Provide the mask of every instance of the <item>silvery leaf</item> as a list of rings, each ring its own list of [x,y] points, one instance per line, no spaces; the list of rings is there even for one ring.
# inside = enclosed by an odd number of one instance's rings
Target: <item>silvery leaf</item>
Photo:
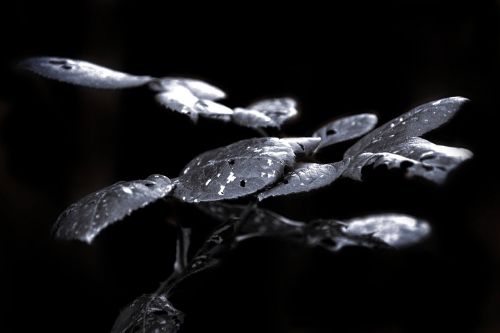
[[[361,136],[367,133],[373,129],[377,123],[378,119],[376,115],[367,113],[363,114],[359,114],[338,119],[327,124],[314,132],[313,136],[322,138],[322,140],[318,148],[318,150],[331,145],[353,139]]]
[[[235,108],[233,113],[232,120],[235,124],[251,128],[279,127],[279,125],[271,118],[260,111],[241,108]]]
[[[233,112],[231,109],[221,104],[208,100],[200,99],[196,96],[188,89],[182,86],[176,86],[175,88],[159,93],[155,96],[157,102],[167,108],[189,116],[194,122],[201,116],[212,118],[220,118],[228,120]]]
[[[381,165],[386,165],[389,169],[396,168],[401,168],[405,170],[407,177],[422,177],[428,180],[438,183],[444,182],[449,172],[474,155],[467,149],[443,146],[434,144],[421,138],[410,138],[405,142],[386,147],[387,152],[373,153],[363,153],[353,158],[343,176],[358,180],[362,180],[363,173],[363,168],[368,166],[377,167]]]
[[[144,180],[140,180],[120,182],[88,195],[68,207],[59,217],[54,227],[56,236],[63,239],[75,239],[89,243],[106,227],[122,219],[134,211],[168,195],[171,191],[173,187],[169,178],[161,175],[153,175]]]
[[[144,295],[138,298],[121,311],[120,315],[116,320],[110,333],[138,333],[143,332],[166,333],[175,333],[179,331],[184,320],[184,314],[180,311],[173,307],[165,295],[158,295],[153,294],[149,295]]]
[[[451,97],[421,105],[379,127],[368,134],[347,150],[343,157],[349,157],[366,152],[376,153],[383,152],[387,152],[396,144],[404,142],[412,137],[418,137],[430,131],[439,127],[450,120],[463,106],[469,100],[462,97]]]
[[[296,103],[293,99],[287,98],[277,98],[273,99],[268,99],[257,102],[245,108],[236,108],[232,118],[233,122],[241,126],[253,128],[263,128],[268,127],[279,128],[288,119],[295,116],[297,114]]]
[[[155,97],[156,101],[161,105],[171,110],[184,114],[188,116],[195,122],[198,118],[198,113],[195,107],[199,99],[192,94],[190,90],[184,87],[177,87],[177,88],[156,94]]]
[[[188,202],[199,202],[232,199],[252,194],[274,183],[282,176],[285,166],[293,166],[295,159],[295,155],[291,146],[286,142],[277,138],[255,138],[241,141],[203,153],[187,164],[176,181],[177,186],[173,193],[178,198]]]
[[[233,114],[233,110],[228,107],[223,105],[219,103],[208,100],[204,100],[200,99],[195,105],[195,110],[199,115],[210,118],[216,118],[225,119],[229,120],[232,114]]]
[[[47,78],[77,85],[95,88],[110,89],[117,89],[137,87],[148,83],[153,79],[149,76],[136,76],[112,70],[86,61],[55,57],[35,57],[26,59],[19,64],[21,67],[31,71]]]
[[[281,196],[296,193],[302,193],[328,186],[341,176],[347,165],[344,161],[329,164],[305,163],[298,163],[292,171],[284,177],[281,181],[271,188],[259,194],[257,199],[261,200],[275,196]]]
[[[211,100],[216,100],[221,99],[226,97],[226,93],[216,87],[205,82],[204,81],[186,78],[176,77],[163,77],[165,78],[156,79],[150,82],[149,86],[152,90],[160,92],[167,91],[174,89],[180,86],[188,89],[195,96],[200,99]]]
[[[378,215],[372,215],[360,218],[355,218],[345,221],[346,226],[341,229],[347,234],[359,236],[366,235],[370,235],[377,238],[395,248],[399,248],[415,244],[419,242],[428,236],[430,232],[430,227],[428,223],[410,216],[401,214],[382,214]]]

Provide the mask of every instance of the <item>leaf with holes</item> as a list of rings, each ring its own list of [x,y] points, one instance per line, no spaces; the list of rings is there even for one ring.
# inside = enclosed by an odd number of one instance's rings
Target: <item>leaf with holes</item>
[[[351,157],[366,152],[376,153],[383,152],[388,152],[394,145],[404,142],[412,137],[418,137],[430,131],[439,127],[453,118],[456,113],[461,109],[468,99],[461,97],[451,97],[421,105],[379,127],[365,136],[346,151],[344,157]]]
[[[177,185],[173,193],[176,197],[188,202],[199,202],[232,199],[252,194],[276,182],[282,176],[285,166],[293,166],[295,159],[295,155],[291,146],[285,141],[275,138],[255,138],[241,141],[203,153],[187,164],[180,176],[175,182]]]
[[[377,167],[385,164],[389,169],[396,168],[401,168],[405,170],[407,177],[421,177],[436,183],[443,183],[447,177],[448,173],[473,156],[472,152],[466,149],[443,146],[434,144],[421,138],[411,138],[406,141],[395,145],[386,147],[387,152],[373,153],[363,153],[353,158],[343,176],[358,180],[362,180],[364,167]]]
[[[430,233],[430,225],[426,222],[407,215],[399,214],[381,214],[377,215],[372,215],[360,218],[355,218],[345,221],[345,226],[341,228],[347,235],[356,236],[370,235],[384,242],[393,247],[398,248],[414,245],[427,237]]]
[[[56,236],[63,239],[75,239],[89,243],[105,228],[111,224],[120,220],[134,211],[168,195],[171,191],[173,186],[169,178],[161,175],[153,175],[144,180],[140,180],[121,182],[115,184],[88,195],[70,206],[60,215],[54,227]]]
[[[296,101],[290,98],[275,98],[273,99],[266,99],[252,104],[245,108],[235,108],[235,115],[233,121],[239,125],[253,128],[268,127],[273,127],[280,128],[284,122],[298,114],[296,107]]]
[[[163,77],[165,78],[155,79],[150,82],[149,86],[152,90],[160,92],[175,90],[178,86],[186,88],[195,96],[200,99],[211,100],[217,100],[225,98],[226,96],[225,92],[218,88],[203,81],[194,79],[175,77]]]
[[[106,89],[117,89],[137,87],[149,83],[153,78],[149,76],[138,76],[116,71],[85,61],[54,57],[36,57],[26,59],[19,64],[21,67],[47,78],[58,80],[64,82],[88,87]]]
[[[363,114],[359,114],[342,118],[331,122],[320,128],[314,132],[313,137],[319,137],[322,139],[320,144],[318,150],[334,144],[354,139],[367,133],[373,129],[377,123],[378,119],[376,115],[367,113]]]
[[[270,197],[287,195],[295,193],[300,193],[307,192],[327,186],[334,182],[338,178],[340,177],[347,166],[347,162],[342,161],[330,164],[304,163],[298,163],[295,167],[289,174],[285,175],[284,179],[270,189],[263,192],[258,195],[258,199],[262,200]]]
[[[144,295],[136,299],[121,312],[114,324],[111,333],[132,333],[145,332],[168,333],[175,333],[179,331],[184,320],[184,314],[180,311],[173,307],[165,295],[153,295]]]

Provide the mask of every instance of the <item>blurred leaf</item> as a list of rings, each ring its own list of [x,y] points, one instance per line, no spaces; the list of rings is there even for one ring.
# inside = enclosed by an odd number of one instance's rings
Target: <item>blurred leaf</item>
[[[350,140],[361,136],[367,133],[373,129],[377,123],[378,119],[376,115],[366,113],[346,117],[330,122],[313,133],[313,136],[322,138],[318,150],[334,144]]]
[[[283,174],[285,166],[293,167],[295,156],[292,147],[286,142],[277,138],[255,138],[241,141],[203,153],[189,162],[175,182],[177,185],[173,193],[178,198],[187,202],[199,202],[232,199],[252,194],[276,182]]]
[[[169,178],[161,175],[153,175],[144,180],[140,180],[120,182],[88,195],[77,202],[69,206],[59,217],[54,227],[55,233],[58,238],[67,239],[75,239],[89,243],[105,228],[111,224],[120,220],[134,211],[168,195],[171,191],[173,187]]]
[[[337,251],[346,246],[358,246],[372,248],[382,248],[393,247],[398,248],[413,245],[422,240],[430,234],[430,227],[428,223],[407,215],[397,214],[381,214],[351,219],[344,222],[337,220],[317,220],[306,223],[292,220],[268,210],[257,207],[253,207],[244,215],[244,219],[235,219],[235,230],[237,234],[235,238],[237,242],[257,237],[278,237],[310,246],[318,246],[333,252]],[[220,202],[212,202],[198,205],[201,210],[214,218],[224,221],[228,216],[232,218],[241,216],[248,207]]]
[[[253,128],[268,127],[273,127],[280,128],[284,122],[298,114],[296,107],[296,101],[290,98],[275,98],[273,99],[268,99],[256,102],[245,108],[236,108],[234,118],[233,116],[233,121],[239,125]]]
[[[256,110],[252,110],[241,108],[235,108],[232,118],[233,122],[238,125],[247,127],[252,128],[279,127],[275,121],[266,115]]]
[[[179,87],[182,87],[187,89],[196,97],[200,99],[211,100],[216,100],[221,99],[226,97],[226,93],[216,87],[205,82],[204,81],[186,78],[174,77],[163,77],[165,78],[155,79],[151,81],[149,85],[152,90],[160,92],[174,90]]]
[[[204,100],[200,99],[187,88],[183,86],[176,86],[176,87],[166,91],[157,94],[155,97],[158,103],[167,108],[189,116],[193,121],[197,121],[199,115],[212,118],[223,117],[221,118],[227,117],[229,119],[233,112],[231,109],[221,104],[208,100]]]
[[[360,218],[355,218],[345,221],[346,225],[343,230],[346,234],[355,236],[368,235],[377,238],[395,248],[399,248],[415,244],[427,237],[430,233],[430,227],[428,223],[410,216],[401,214],[382,214],[378,215],[372,215]]]
[[[112,70],[89,62],[56,57],[36,57],[26,59],[19,64],[21,67],[31,71],[47,78],[58,80],[64,82],[88,87],[106,89],[117,89],[137,87],[148,83],[153,79],[149,76],[136,76]]]

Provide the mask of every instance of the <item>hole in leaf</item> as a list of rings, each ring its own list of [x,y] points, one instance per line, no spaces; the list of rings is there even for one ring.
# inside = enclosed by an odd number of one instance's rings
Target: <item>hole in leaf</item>
[[[247,186],[246,185],[246,180],[241,180],[240,182],[240,186],[243,187]]]
[[[235,160],[234,159],[230,159],[229,161],[228,159],[228,164],[230,165],[234,165],[235,164]]]
[[[326,131],[326,135],[331,136],[329,135],[333,135],[337,133],[337,131],[333,129],[329,129]]]
[[[73,67],[71,65],[65,64],[61,66],[62,69],[67,70],[71,70]]]
[[[283,182],[284,184],[288,184],[290,182],[286,179],[284,179]]]
[[[304,152],[305,150],[305,148],[303,144],[299,143],[298,144],[301,148]]]
[[[144,185],[148,187],[154,187],[155,184],[152,182],[145,182]]]

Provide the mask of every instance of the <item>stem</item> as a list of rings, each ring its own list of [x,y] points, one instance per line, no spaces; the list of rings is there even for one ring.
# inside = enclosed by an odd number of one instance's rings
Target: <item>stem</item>
[[[209,263],[197,268],[195,263],[205,256],[207,261],[214,258],[218,250],[227,245],[232,245],[235,237],[245,222],[249,214],[256,207],[256,201],[251,201],[240,215],[237,221],[229,220],[223,223],[213,231],[189,262],[188,261],[188,253],[191,230],[186,228],[178,227],[178,234],[176,248],[176,258],[172,274],[164,281],[160,285],[156,290],[146,306],[146,312],[147,312],[153,299],[163,294],[169,297],[172,290],[181,282],[190,276],[216,264],[219,261],[215,258],[213,263]],[[227,237],[220,236],[230,228],[234,228]],[[146,316],[143,319],[143,332],[146,332]],[[212,252],[213,257],[209,256]]]
[[[188,262],[188,254],[190,243],[191,230],[187,228],[182,228],[180,225],[178,228],[178,233],[176,247],[176,259],[174,263],[174,272],[179,274],[186,269]]]

